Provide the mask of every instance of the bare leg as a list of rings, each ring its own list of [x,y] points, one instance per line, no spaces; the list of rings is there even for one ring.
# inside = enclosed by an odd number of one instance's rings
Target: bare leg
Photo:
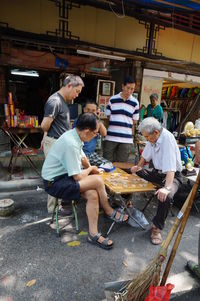
[[[110,206],[108,201],[104,183],[102,177],[98,175],[90,175],[79,181],[80,189],[81,193],[83,193],[89,190],[96,190],[97,193],[99,197],[99,199],[101,206],[105,212],[108,216],[111,216],[113,212],[113,208]],[[123,220],[125,221],[128,219],[128,215],[125,215]],[[118,211],[117,214],[116,218],[118,218],[120,217],[120,213]]]
[[[84,193],[83,194],[84,198],[88,199],[87,200],[86,207],[86,211],[88,219],[89,228],[89,232],[91,236],[96,236],[98,233],[98,223],[99,205],[99,200],[97,192],[94,190],[89,190]],[[106,239],[102,236],[99,236],[101,237],[97,240],[101,243]],[[108,244],[110,245],[113,243],[112,240],[108,240]]]

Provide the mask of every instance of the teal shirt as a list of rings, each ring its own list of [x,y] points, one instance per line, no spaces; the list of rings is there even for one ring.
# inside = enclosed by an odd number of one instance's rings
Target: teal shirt
[[[160,121],[163,119],[163,110],[161,106],[162,105],[158,105],[154,108],[153,109],[151,104],[150,103],[147,107],[147,117],[153,117]]]
[[[80,139],[75,128],[74,129],[67,131],[56,140],[50,149],[44,162],[42,169],[42,178],[46,180],[52,180],[56,177],[67,173],[69,177],[80,173],[82,167],[81,160],[85,155],[82,149],[84,143]]]

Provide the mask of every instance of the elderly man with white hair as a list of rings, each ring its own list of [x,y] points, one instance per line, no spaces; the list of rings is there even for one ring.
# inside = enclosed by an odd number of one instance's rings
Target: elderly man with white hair
[[[145,118],[139,126],[139,130],[146,139],[148,141],[143,151],[137,166],[131,167],[131,172],[136,174],[146,180],[156,184],[159,188],[155,193],[158,200],[158,206],[156,214],[153,220],[151,236],[151,242],[156,245],[160,244],[162,241],[161,231],[164,227],[165,221],[167,217],[170,206],[173,201],[173,197],[182,183],[182,177],[181,172],[182,168],[179,148],[173,134],[161,126],[158,120],[152,117]],[[153,168],[146,169],[142,169],[145,162],[149,162],[151,159],[153,163]]]

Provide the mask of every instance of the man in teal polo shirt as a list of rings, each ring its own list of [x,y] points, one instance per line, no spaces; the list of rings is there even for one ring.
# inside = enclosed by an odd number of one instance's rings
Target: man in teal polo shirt
[[[42,170],[42,175],[44,182],[45,191],[49,194],[55,197],[66,199],[70,201],[75,200],[79,200],[81,195],[87,200],[86,210],[89,226],[88,242],[95,244],[104,249],[111,249],[113,245],[113,241],[108,238],[104,238],[98,230],[98,225],[99,203],[109,218],[119,223],[128,221],[128,215],[119,212],[115,210],[109,205],[104,183],[102,177],[98,175],[99,171],[97,167],[89,164],[82,149],[83,142],[89,141],[97,135],[99,128],[97,117],[91,113],[86,113],[79,116],[77,123],[75,128],[66,132],[59,138],[55,141],[46,157]],[[85,165],[86,169],[82,169],[82,165]]]

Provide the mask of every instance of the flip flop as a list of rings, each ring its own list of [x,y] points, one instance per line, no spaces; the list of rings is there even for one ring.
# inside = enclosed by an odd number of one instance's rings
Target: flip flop
[[[113,242],[112,244],[108,244],[108,242],[109,238],[107,237],[108,238],[104,238],[103,242],[99,242],[98,239],[103,235],[99,232],[97,235],[93,236],[89,234],[87,240],[90,243],[104,249],[108,250],[112,249],[113,245]]]

